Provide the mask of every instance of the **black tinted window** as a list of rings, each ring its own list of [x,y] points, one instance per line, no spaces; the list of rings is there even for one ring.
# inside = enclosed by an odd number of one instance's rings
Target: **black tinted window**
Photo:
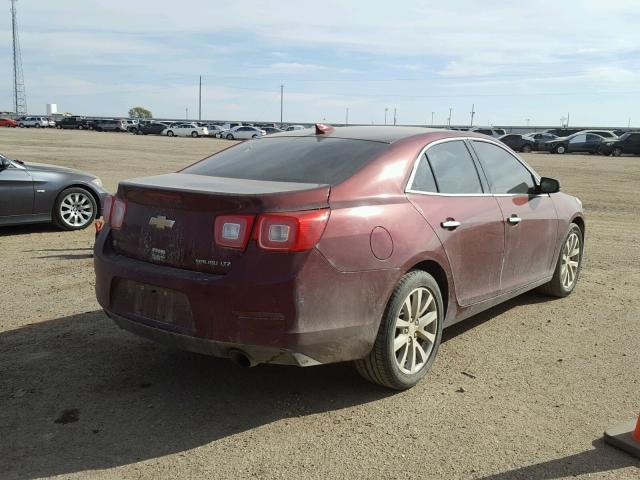
[[[438,192],[437,188],[431,167],[425,154],[421,160],[416,171],[411,188],[413,190],[424,192]]]
[[[437,186],[440,193],[458,194],[463,193],[482,193],[482,188],[474,162],[463,141],[450,141],[433,146],[427,150],[427,155],[430,162]]]
[[[473,145],[482,163],[495,194],[524,194],[532,192],[535,185],[532,174],[512,155],[502,148],[486,142],[473,141]]]
[[[242,143],[218,153],[184,170],[183,173],[243,179],[290,182],[328,184],[332,185],[342,182],[359,170],[377,155],[388,148],[388,144],[379,142],[334,138],[320,138],[315,137],[279,138],[264,138],[256,141]]]

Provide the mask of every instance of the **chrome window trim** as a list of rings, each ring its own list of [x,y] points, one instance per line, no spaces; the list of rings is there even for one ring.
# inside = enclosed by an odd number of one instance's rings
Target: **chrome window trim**
[[[502,149],[517,160],[533,177],[538,185],[541,178],[526,162],[510,151],[506,145],[501,145],[497,142],[489,139],[473,137],[461,137],[451,137],[435,141],[423,147],[414,162],[411,173],[405,187],[405,193],[410,193],[424,195],[448,197],[484,197],[488,196],[501,197],[511,197],[525,195],[524,193],[510,194],[478,193],[458,194],[434,192],[425,192],[411,189],[421,158],[426,154],[428,149],[436,145],[452,141],[478,141],[492,144]],[[536,194],[531,196],[546,196],[546,194]],[[477,160],[472,156],[475,165]]]
[[[7,158],[7,159],[12,167],[21,170],[26,170],[25,166],[20,164],[19,163]]]

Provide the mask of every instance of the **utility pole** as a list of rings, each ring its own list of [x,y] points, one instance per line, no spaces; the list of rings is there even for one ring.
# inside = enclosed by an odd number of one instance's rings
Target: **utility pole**
[[[398,108],[394,107],[393,120],[393,125],[396,126],[397,120],[397,109]]]
[[[631,119],[629,116],[628,123],[628,128],[630,128],[630,125]]]
[[[526,118],[525,121],[527,128],[530,124],[530,118]]]
[[[389,108],[385,107],[384,112],[385,112],[384,117],[384,125],[387,125],[387,117],[388,109]]]
[[[434,116],[435,112],[432,111],[431,114],[431,125],[433,128],[434,124]]]
[[[346,111],[345,126],[347,126],[349,122],[349,109],[347,106]]]
[[[475,114],[474,104],[472,104],[471,114],[470,123],[470,127],[473,127],[473,122]]]
[[[25,88],[22,67],[18,30],[17,19],[16,0],[10,0],[11,2],[12,29],[13,53],[13,61],[14,105],[14,112],[18,115],[27,114],[27,108]]]
[[[452,107],[449,108],[448,127],[449,126],[450,128],[451,124],[452,110]]]
[[[568,129],[569,125],[570,117],[570,112],[568,112],[567,115],[567,122],[566,126]]]
[[[282,83],[280,86],[280,125],[282,128],[283,120],[283,92],[284,86]]]
[[[185,109],[185,118],[187,121],[189,117],[188,108],[187,106]]]
[[[199,114],[198,115],[198,119],[201,120],[201,108],[202,88],[202,76],[200,76],[199,79],[199,95],[198,110]]]

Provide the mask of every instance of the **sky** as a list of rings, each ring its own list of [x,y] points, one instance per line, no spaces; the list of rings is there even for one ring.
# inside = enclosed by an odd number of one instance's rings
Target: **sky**
[[[128,109],[139,105],[150,109],[157,118],[178,118],[198,118],[198,77],[202,76],[202,119],[274,121],[280,120],[280,85],[284,85],[284,122],[344,123],[348,112],[349,123],[380,124],[393,122],[394,108],[398,124],[446,125],[451,108],[451,125],[468,125],[473,104],[476,125],[559,125],[568,112],[571,126],[640,126],[640,0],[486,1],[469,0],[425,1],[401,0],[245,1],[239,2],[140,0],[18,0],[17,7],[23,67],[29,114],[45,113],[46,103],[57,103],[59,111],[83,115],[126,116]],[[0,15],[0,84],[0,110],[13,110],[10,3],[4,2],[5,13]]]

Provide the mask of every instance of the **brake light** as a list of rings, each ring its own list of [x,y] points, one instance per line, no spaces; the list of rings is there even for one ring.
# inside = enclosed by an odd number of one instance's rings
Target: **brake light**
[[[214,228],[214,236],[216,244],[224,247],[244,250],[248,242],[255,217],[252,215],[229,215],[227,216],[218,216],[215,221]]]
[[[108,224],[110,219],[110,215],[114,197],[111,195],[107,195],[104,202],[102,215],[104,220],[105,224]]]
[[[323,233],[329,217],[329,209],[261,215],[258,221],[257,235],[258,245],[265,250],[280,251],[302,251],[311,249],[317,244]]]
[[[111,209],[109,223],[113,229],[120,229],[123,224],[126,212],[127,206],[126,201],[118,198],[114,196],[113,203]]]

